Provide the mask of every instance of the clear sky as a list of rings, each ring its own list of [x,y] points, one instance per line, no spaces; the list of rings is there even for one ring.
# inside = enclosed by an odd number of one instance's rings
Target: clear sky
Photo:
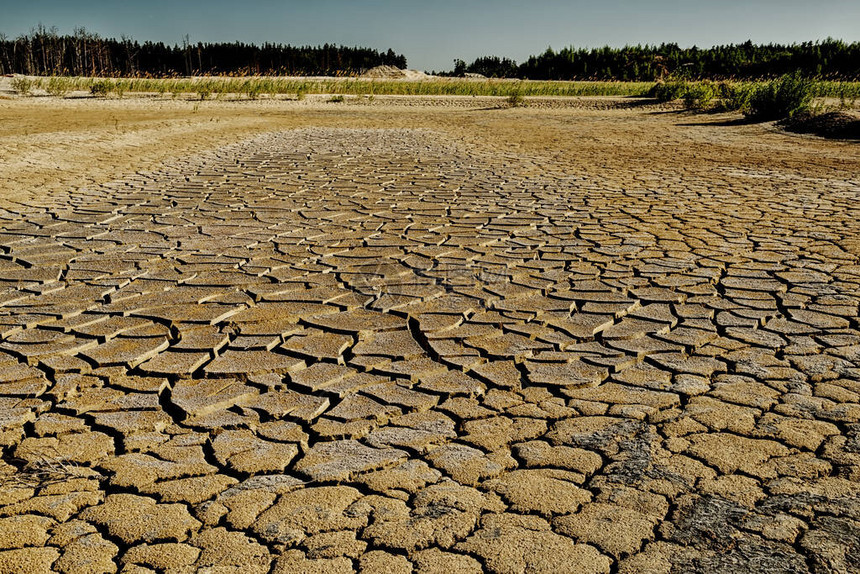
[[[552,46],[557,49],[567,46],[590,47],[644,43],[676,42],[682,46],[708,46],[746,41],[791,43],[835,37],[848,41],[860,41],[860,0],[363,0],[0,0],[0,31],[10,38],[28,32],[34,25],[57,26],[62,34],[81,26],[100,35],[179,43],[186,34],[195,41],[281,42],[301,45],[329,43],[394,50],[407,56],[409,67],[426,70],[452,69],[454,57],[470,61],[482,55],[508,56],[519,62]]]

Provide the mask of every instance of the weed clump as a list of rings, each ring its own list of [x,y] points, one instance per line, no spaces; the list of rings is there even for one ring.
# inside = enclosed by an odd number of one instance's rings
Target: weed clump
[[[97,80],[92,83],[90,87],[90,92],[92,96],[99,97],[106,97],[112,90],[111,82],[104,80]]]
[[[249,99],[254,100],[258,99],[264,90],[264,85],[260,81],[254,80],[247,80],[241,88],[245,93]]]
[[[328,101],[331,103],[342,103],[346,100],[345,99],[343,95],[333,95]]]
[[[686,108],[693,110],[703,110],[709,108],[713,100],[717,94],[715,86],[712,82],[705,81],[687,84],[682,96]]]
[[[688,89],[688,81],[677,79],[671,79],[668,81],[657,82],[652,89],[649,95],[661,102],[668,102],[683,98]]]
[[[19,95],[24,96],[30,96],[35,86],[35,81],[25,77],[16,77],[12,79],[11,84],[12,89]]]
[[[717,84],[717,94],[719,101],[718,108],[724,111],[739,111],[743,112],[747,110],[749,105],[751,95],[754,90],[754,85],[749,83],[733,82],[724,81]]]
[[[651,91],[650,95],[661,102],[668,102],[682,99],[686,109],[695,110],[704,110],[711,107],[714,99],[718,96],[718,87],[713,82],[707,81],[695,82],[677,78],[656,83]]]
[[[526,102],[522,95],[518,92],[514,92],[509,95],[507,99],[507,103],[509,108],[515,108],[526,107]]]
[[[686,109],[701,111],[711,109],[726,111],[740,111],[751,118],[763,121],[783,119],[808,110],[813,100],[822,90],[834,89],[796,74],[783,76],[777,79],[765,82],[742,82],[724,81],[717,83],[708,80],[692,81],[677,79],[657,83],[652,90],[650,95],[660,101],[665,102],[682,99]]]
[[[173,99],[177,99],[184,93],[184,89],[183,85],[178,82],[173,81],[169,88],[169,90]]]
[[[55,97],[64,97],[70,90],[72,81],[68,78],[54,76],[49,79],[45,88],[48,94]]]
[[[793,117],[799,113],[809,110],[816,93],[815,82],[802,77],[798,74],[784,76],[757,86],[750,95],[748,109],[744,112],[750,118],[763,121],[777,120]]]

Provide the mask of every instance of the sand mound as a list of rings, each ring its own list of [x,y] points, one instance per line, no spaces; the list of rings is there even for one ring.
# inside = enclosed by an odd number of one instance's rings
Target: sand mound
[[[372,68],[364,73],[360,76],[364,78],[383,79],[403,79],[416,80],[429,78],[431,76],[421,71],[416,70],[402,69],[392,66],[382,65]]]
[[[365,72],[361,77],[369,78],[392,79],[399,79],[407,77],[404,71],[394,66],[385,65],[381,65],[370,69]]]
[[[416,70],[407,69],[402,71],[407,79],[411,79],[416,80],[425,79],[435,77],[422,71]]]

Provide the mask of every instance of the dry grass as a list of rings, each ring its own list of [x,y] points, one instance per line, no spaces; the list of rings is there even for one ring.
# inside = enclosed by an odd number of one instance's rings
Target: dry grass
[[[0,478],[0,488],[39,488],[76,479],[96,479],[101,481],[107,478],[90,468],[81,466],[74,462],[42,454],[37,460],[28,462],[15,473]]]
[[[401,80],[342,78],[222,77],[172,78],[163,79],[141,78],[96,78],[70,77],[66,78],[36,78],[32,80],[32,90],[48,90],[49,83],[54,92],[84,91],[98,95],[134,93],[145,93],[176,97],[193,95],[203,99],[236,96],[256,99],[263,95],[295,97],[304,94],[356,95],[487,96],[509,97],[513,95],[528,96],[644,96],[653,88],[652,82],[527,81],[490,79],[482,80],[455,78],[433,78],[425,80]]]

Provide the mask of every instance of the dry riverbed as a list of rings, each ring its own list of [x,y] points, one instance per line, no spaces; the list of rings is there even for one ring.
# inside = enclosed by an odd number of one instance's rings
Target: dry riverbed
[[[744,125],[733,115],[694,115],[631,100],[593,99],[507,110],[493,99],[407,99],[204,102],[152,98],[60,100],[44,97],[0,101],[0,572],[596,572],[853,572],[860,557],[860,158],[857,145],[783,133],[768,124]]]

